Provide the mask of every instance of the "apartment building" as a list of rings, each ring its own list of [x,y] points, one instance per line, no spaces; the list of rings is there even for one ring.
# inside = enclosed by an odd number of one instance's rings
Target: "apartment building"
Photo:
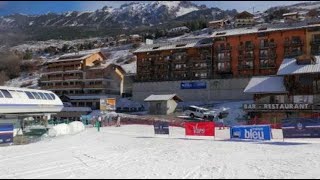
[[[269,75],[276,74],[278,68],[284,58],[296,57],[307,52],[306,39],[306,28],[300,27],[254,27],[250,28],[241,28],[215,32],[212,36],[214,41],[213,50],[213,77],[219,78],[238,77],[250,77],[254,75]]]
[[[60,95],[88,95],[92,94],[96,95],[103,94],[111,94],[120,96],[123,90],[123,76],[124,72],[121,67],[116,65],[105,62],[107,58],[100,52],[90,52],[88,53],[74,54],[64,55],[59,58],[55,60],[46,62],[44,65],[42,74],[40,80],[40,87],[43,89],[51,90]]]
[[[202,79],[211,78],[212,72],[212,38],[205,38],[203,39],[199,39],[187,40],[169,43],[157,44],[152,44],[144,46],[136,50],[134,53],[137,57],[137,70],[136,81],[166,81],[173,80],[196,79]]]

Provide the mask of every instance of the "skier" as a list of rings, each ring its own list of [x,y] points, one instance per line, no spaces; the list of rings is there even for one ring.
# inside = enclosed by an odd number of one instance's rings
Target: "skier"
[[[117,120],[116,127],[120,127],[120,122],[121,120],[119,115],[117,115]]]

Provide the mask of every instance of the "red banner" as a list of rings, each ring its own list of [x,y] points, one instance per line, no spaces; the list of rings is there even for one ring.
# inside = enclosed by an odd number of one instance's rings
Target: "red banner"
[[[215,136],[215,123],[213,122],[185,122],[185,131],[186,135],[191,136]]]

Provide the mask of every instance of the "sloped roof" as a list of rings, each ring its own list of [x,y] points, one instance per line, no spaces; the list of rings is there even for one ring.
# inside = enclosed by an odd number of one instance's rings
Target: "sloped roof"
[[[151,95],[144,100],[145,101],[167,101],[172,99],[182,102],[182,99],[180,98],[175,94],[171,94],[157,95],[152,95],[154,94]]]
[[[316,60],[316,63],[314,64],[298,65],[295,58],[284,59],[278,70],[277,75],[282,75],[297,74],[316,73],[320,73],[320,56],[315,56]]]
[[[175,42],[165,43],[154,44],[148,45],[141,47],[135,51],[134,52],[134,53],[143,52],[157,51],[175,49],[183,49],[193,47],[198,47],[211,46],[212,44],[212,39],[210,38],[202,38],[200,39],[196,39],[179,41]]]
[[[298,12],[292,12],[290,13],[286,13],[282,15],[284,16],[289,16],[294,15],[298,15]]]
[[[265,93],[287,93],[286,89],[284,85],[284,77],[280,76],[262,76],[258,77],[252,77],[250,81],[246,87],[244,91],[244,93],[250,93],[254,94]]]
[[[239,19],[252,18],[254,17],[254,15],[246,11],[244,11],[240,13],[235,16],[235,17]]]

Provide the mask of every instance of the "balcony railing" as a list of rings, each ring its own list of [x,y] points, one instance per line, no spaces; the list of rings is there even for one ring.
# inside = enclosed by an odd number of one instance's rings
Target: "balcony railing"
[[[220,46],[216,47],[213,49],[217,52],[221,52],[230,51],[233,49],[229,46],[227,47],[218,47]]]
[[[82,77],[80,76],[64,76],[64,80],[78,79],[82,79]]]
[[[285,41],[284,44],[285,47],[296,46],[302,46],[303,44],[303,42],[301,41]]]
[[[247,65],[238,65],[238,70],[253,70],[254,69],[253,66]]]
[[[259,49],[263,49],[276,48],[277,44],[276,46],[276,43],[269,43],[262,46],[259,46]]]
[[[102,88],[100,89],[105,88],[105,85],[101,84],[94,84],[92,85],[84,85],[86,86],[83,88],[88,88],[86,89],[91,88]]]
[[[238,47],[240,51],[245,50],[247,51],[252,50],[254,49],[254,45],[252,44],[250,45],[245,45],[247,46],[243,45],[239,45],[239,47]]]
[[[222,57],[215,56],[215,60],[217,60],[219,62],[230,61],[231,59],[231,57],[230,56],[226,56]]]
[[[309,43],[312,45],[320,45],[320,39],[314,39]]]

